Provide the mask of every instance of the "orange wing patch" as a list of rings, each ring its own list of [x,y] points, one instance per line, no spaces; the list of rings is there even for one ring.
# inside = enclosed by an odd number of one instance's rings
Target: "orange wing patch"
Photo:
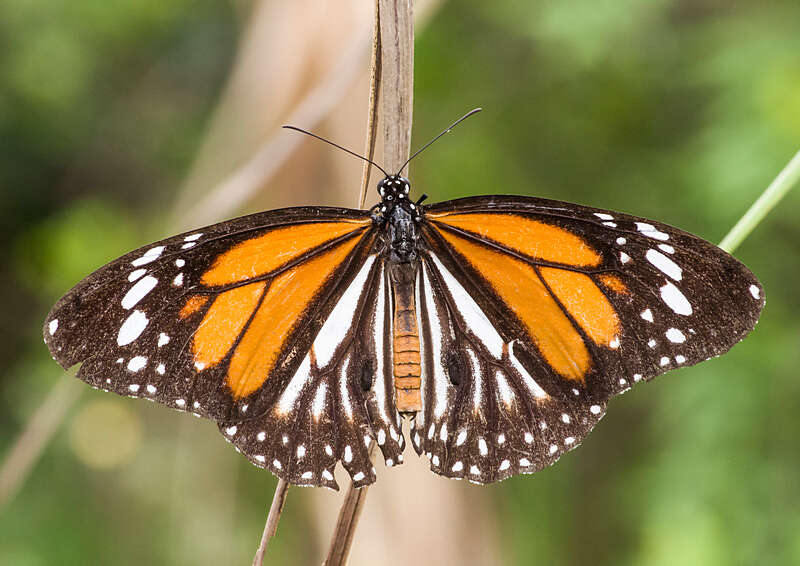
[[[250,279],[269,273],[313,248],[320,246],[341,236],[359,231],[371,224],[370,218],[363,220],[348,220],[337,222],[324,222],[303,224],[274,229],[261,236],[244,241],[219,256],[209,270],[205,272],[201,280],[204,285],[211,286],[226,285]]]
[[[267,283],[262,281],[229,290],[220,294],[213,302],[193,338],[192,347],[196,367],[204,368],[212,366],[220,362],[227,354],[231,348],[255,309]]]
[[[592,267],[597,266],[602,262],[602,256],[580,237],[562,228],[513,214],[473,213],[428,214],[428,219],[472,233],[482,238],[491,240],[529,257],[550,262],[578,266]]]
[[[518,316],[547,363],[559,374],[568,379],[582,381],[590,368],[591,360],[587,347],[569,319],[550,295],[547,289],[531,266],[511,255],[495,251],[443,230],[438,231],[482,275],[511,310]]]
[[[627,287],[623,281],[618,277],[614,275],[608,274],[603,274],[598,276],[597,276],[599,281],[607,288],[616,293],[621,294],[626,294],[629,292]]]
[[[338,245],[332,249],[289,270],[276,277],[269,287],[266,295],[248,328],[235,350],[228,369],[227,383],[235,399],[246,397],[261,387],[274,369],[281,351],[287,339],[294,329],[297,322],[323,286],[355,247],[360,238],[352,238]]]
[[[562,269],[541,267],[541,274],[547,284],[573,318],[597,345],[607,346],[618,337],[619,329],[619,320],[614,308],[603,293],[594,283],[588,275],[569,271]]]
[[[186,319],[193,314],[201,310],[208,300],[210,296],[206,295],[193,295],[188,299],[179,313],[179,317],[182,319]]]

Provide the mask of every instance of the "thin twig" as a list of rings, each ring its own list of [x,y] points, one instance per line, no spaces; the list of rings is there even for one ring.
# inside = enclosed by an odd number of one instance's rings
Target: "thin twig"
[[[29,474],[33,466],[38,460],[42,452],[59,428],[65,417],[80,397],[84,389],[74,377],[74,372],[64,373],[51,389],[44,401],[35,411],[28,421],[24,430],[16,439],[0,465],[0,510],[12,498]]]
[[[377,76],[381,91],[380,97],[370,97],[370,103],[376,107],[380,104],[384,138],[384,167],[390,171],[397,170],[408,158],[410,147],[413,92],[413,31],[412,0],[376,0],[377,7],[375,25],[379,38],[376,42],[381,51],[373,58],[373,76]],[[355,488],[351,483],[345,496],[339,515],[325,562],[325,566],[343,566],[346,562],[360,515],[367,493],[367,487]],[[374,447],[374,443],[370,448],[370,455]],[[370,134],[368,130],[368,143]]]
[[[750,208],[741,218],[720,243],[719,247],[732,253],[769,212],[788,192],[800,179],[800,150],[795,155]]]
[[[283,509],[289,486],[289,483],[278,477],[278,481],[261,540],[253,561],[253,566],[262,566],[268,543],[275,534],[277,530],[279,520]]]

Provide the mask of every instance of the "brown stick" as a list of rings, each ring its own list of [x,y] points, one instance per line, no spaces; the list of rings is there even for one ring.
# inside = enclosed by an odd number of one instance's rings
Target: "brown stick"
[[[378,103],[380,95],[381,73],[380,15],[378,2],[376,2],[374,19],[372,51],[370,69],[370,90],[367,126],[367,137],[365,155],[369,160],[373,160],[377,136],[378,116]],[[372,166],[369,162],[364,162],[362,173],[362,179],[358,206],[362,210],[365,206]]]
[[[254,557],[253,566],[262,566],[268,543],[275,534],[277,530],[279,520],[283,509],[289,486],[289,483],[278,477],[278,481],[259,547]]]
[[[410,151],[413,93],[413,23],[412,0],[377,0],[376,23],[377,37],[374,43],[379,50],[373,58],[373,88],[381,87],[380,97],[370,97],[370,103],[376,107],[379,103],[383,120],[384,150],[384,165],[388,172],[396,171],[407,160]],[[343,566],[346,562],[360,515],[367,493],[367,487],[355,489],[351,483],[345,496],[339,515],[325,562],[325,566]],[[366,181],[362,185],[362,198],[365,198],[364,188]],[[374,448],[374,443],[369,450],[371,455]],[[369,130],[375,127],[373,122]]]

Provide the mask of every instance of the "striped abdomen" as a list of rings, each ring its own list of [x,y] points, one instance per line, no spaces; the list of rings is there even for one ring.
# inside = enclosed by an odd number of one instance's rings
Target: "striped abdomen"
[[[413,284],[413,278],[396,278],[393,282],[394,310],[393,323],[393,370],[396,405],[397,410],[401,412],[415,412],[421,410],[420,381],[420,345],[417,324]]]

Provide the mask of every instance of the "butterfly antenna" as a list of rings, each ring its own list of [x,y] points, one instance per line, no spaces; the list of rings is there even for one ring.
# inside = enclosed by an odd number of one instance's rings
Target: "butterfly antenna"
[[[398,176],[409,162],[427,148],[444,135],[448,133],[457,125],[469,117],[481,111],[483,109],[479,107],[472,110],[467,113],[454,122],[438,135],[415,152],[401,167],[397,174]]]
[[[361,155],[339,145],[320,136],[306,130],[290,125],[284,125],[283,128],[297,131],[315,138],[333,146],[365,161],[376,167],[388,178],[389,175],[383,168],[373,161]]]

